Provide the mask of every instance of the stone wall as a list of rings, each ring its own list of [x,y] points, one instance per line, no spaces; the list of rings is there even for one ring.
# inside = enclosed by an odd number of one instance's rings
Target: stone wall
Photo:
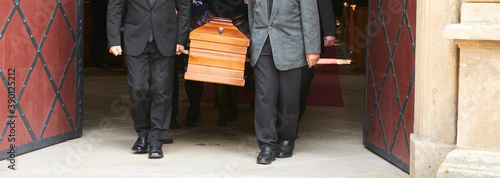
[[[500,21],[500,0],[449,0],[442,2],[426,0],[419,2],[417,16],[416,89],[415,132],[412,136],[411,161],[411,177],[500,177],[500,124],[499,120],[500,106]]]

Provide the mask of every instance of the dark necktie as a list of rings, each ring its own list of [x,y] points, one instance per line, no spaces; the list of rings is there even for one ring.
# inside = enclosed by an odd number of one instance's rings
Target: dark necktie
[[[151,42],[152,42],[154,37],[153,34],[153,28],[151,28],[151,33],[148,41]],[[152,7],[154,3],[154,0],[150,0],[151,6]]]
[[[271,14],[272,10],[273,0],[268,0],[268,18],[270,19]]]

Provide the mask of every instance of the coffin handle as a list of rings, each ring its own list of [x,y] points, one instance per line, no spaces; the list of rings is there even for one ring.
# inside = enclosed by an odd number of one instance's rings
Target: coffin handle
[[[189,54],[189,50],[181,50],[180,52],[187,55]]]

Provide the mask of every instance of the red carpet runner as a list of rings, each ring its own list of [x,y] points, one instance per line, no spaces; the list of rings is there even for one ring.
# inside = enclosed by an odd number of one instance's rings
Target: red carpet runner
[[[309,106],[327,106],[342,107],[344,106],[340,87],[340,81],[338,73],[338,67],[335,58],[321,58],[315,70],[315,75],[311,83],[311,87],[309,92],[309,96],[307,104]]]
[[[307,104],[309,106],[325,106],[342,107],[344,106],[340,87],[340,82],[338,72],[338,68],[337,63],[335,57],[335,47],[329,47],[325,49],[325,53],[320,60],[315,70],[315,75],[312,81]],[[215,100],[215,91],[212,83],[205,83],[204,87],[205,87],[201,101],[201,103],[213,103]],[[239,91],[237,101],[238,104],[249,104],[254,101],[254,96],[253,91],[245,91],[242,87]],[[182,101],[187,102],[187,98]]]

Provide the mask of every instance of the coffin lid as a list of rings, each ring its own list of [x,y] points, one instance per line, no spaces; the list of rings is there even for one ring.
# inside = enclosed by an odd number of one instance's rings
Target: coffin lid
[[[205,24],[205,25],[194,30],[190,34],[190,39],[192,40],[209,41],[228,44],[243,46],[248,46],[250,42],[246,36],[241,32],[232,24],[230,20],[226,19],[215,18],[209,23]],[[219,28],[223,28],[222,33],[223,34],[219,34]]]

